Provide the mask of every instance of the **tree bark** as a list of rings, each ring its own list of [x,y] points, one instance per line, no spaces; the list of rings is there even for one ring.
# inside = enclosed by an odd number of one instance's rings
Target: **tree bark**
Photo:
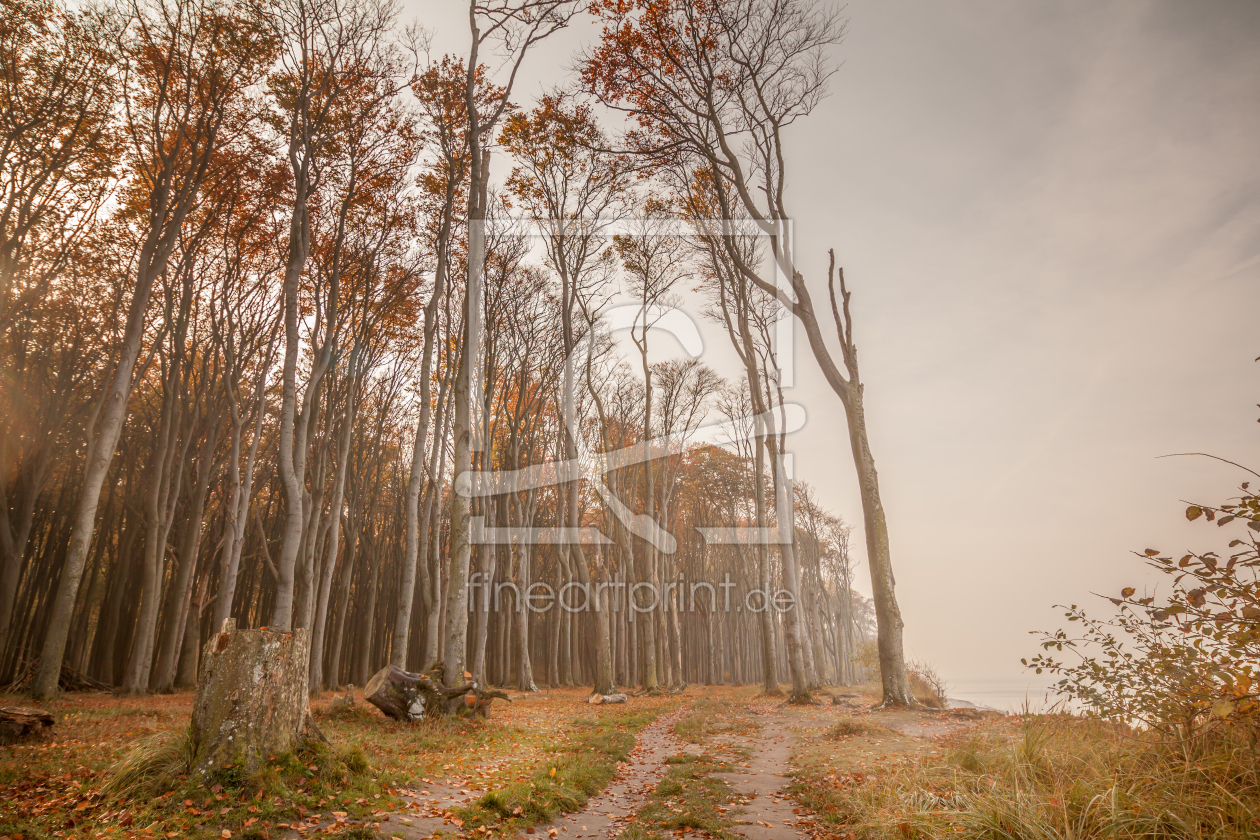
[[[310,718],[307,663],[310,655],[308,632],[301,629],[291,634],[266,629],[236,630],[234,620],[228,618],[220,632],[212,636],[203,650],[203,665],[191,718],[191,732],[195,753],[194,771],[203,775],[215,769],[242,766],[248,771],[256,770],[269,756],[293,751],[306,737],[319,737]]]
[[[437,717],[446,713],[449,700],[454,697],[460,697],[467,693],[469,688],[460,677],[454,688],[444,687],[440,672],[412,673],[391,664],[377,672],[367,683],[364,689],[364,698],[390,717],[402,721],[414,721],[429,717]]]
[[[43,710],[19,707],[0,708],[0,745],[6,746],[30,739],[51,731],[55,722],[53,715]]]

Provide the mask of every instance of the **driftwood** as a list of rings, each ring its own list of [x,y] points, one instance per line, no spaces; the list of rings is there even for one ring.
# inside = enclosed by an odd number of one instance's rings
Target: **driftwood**
[[[0,708],[0,745],[10,745],[26,739],[35,737],[51,730],[54,724],[54,717],[49,713],[40,709],[17,707]]]
[[[389,664],[375,674],[364,688],[364,697],[389,717],[403,721],[413,721],[454,712],[463,712],[487,717],[490,701],[497,698],[511,701],[504,692],[481,689],[467,672],[464,677],[470,681],[462,685],[450,687],[444,686],[443,671],[439,665],[424,673],[413,673]],[[463,697],[463,703],[451,703],[454,699]]]
[[[234,619],[225,619],[221,633],[213,635],[204,648],[190,729],[196,751],[195,770],[201,774],[213,769],[241,765],[250,770],[256,769],[267,756],[291,752],[305,739],[324,740],[311,721],[309,703],[309,633],[302,628],[289,635],[265,629],[236,630]]]

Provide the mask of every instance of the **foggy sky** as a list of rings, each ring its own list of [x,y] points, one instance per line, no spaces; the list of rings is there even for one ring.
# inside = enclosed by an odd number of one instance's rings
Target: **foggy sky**
[[[864,0],[846,5],[850,25],[829,99],[789,137],[789,205],[797,227],[797,261],[811,282],[825,281],[826,248],[835,247],[851,289],[870,434],[886,506],[908,654],[934,663],[947,679],[1023,678],[1019,658],[1037,652],[1028,630],[1059,626],[1058,602],[1110,607],[1089,594],[1157,582],[1128,551],[1224,548],[1213,527],[1184,522],[1182,500],[1222,502],[1246,475],[1204,458],[1158,458],[1173,452],[1208,452],[1260,469],[1260,329],[1260,4],[1253,2],[899,2]],[[864,557],[860,504],[840,404],[822,379],[798,330],[795,386],[787,396],[810,410],[806,429],[790,438],[798,477],[818,488],[823,503],[856,525],[855,548]],[[545,86],[560,82],[575,50],[595,32],[587,23],[548,43],[532,60],[515,101],[525,104]],[[404,13],[433,31],[435,52],[467,50],[467,12],[456,4],[411,0]],[[708,343],[720,370],[723,337],[712,330]]]

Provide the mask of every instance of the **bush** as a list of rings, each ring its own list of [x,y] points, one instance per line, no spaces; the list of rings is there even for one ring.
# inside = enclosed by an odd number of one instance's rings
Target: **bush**
[[[1091,619],[1078,605],[1067,607],[1066,617],[1083,628],[1074,636],[1063,630],[1041,634],[1043,650],[1076,655],[1076,662],[1065,662],[1048,653],[1023,661],[1029,667],[1059,675],[1056,692],[1082,704],[1088,713],[1102,718],[1140,724],[1174,738],[1188,738],[1207,725],[1226,720],[1253,720],[1260,715],[1260,546],[1260,499],[1244,482],[1241,496],[1217,507],[1191,505],[1185,515],[1192,521],[1214,522],[1221,528],[1232,525],[1242,533],[1230,541],[1228,558],[1214,552],[1186,554],[1175,561],[1154,548],[1138,554],[1148,565],[1173,578],[1170,596],[1158,602],[1154,596],[1136,597],[1135,587],[1125,587],[1118,598],[1108,598],[1119,610],[1109,619]]]
[[[942,709],[947,707],[948,703],[946,682],[929,664],[921,661],[909,661],[906,666],[912,690],[916,699],[925,706]]]

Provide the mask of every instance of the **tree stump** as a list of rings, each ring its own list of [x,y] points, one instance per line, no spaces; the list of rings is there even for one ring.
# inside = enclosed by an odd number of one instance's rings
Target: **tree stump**
[[[0,745],[10,745],[26,739],[35,737],[51,730],[54,724],[54,717],[49,713],[39,709],[16,707],[0,708]]]
[[[226,619],[221,632],[210,638],[203,651],[201,670],[191,719],[191,734],[196,753],[194,768],[201,775],[215,769],[240,765],[252,771],[267,757],[293,751],[305,737],[323,739],[310,718],[308,685],[309,657],[309,634],[305,629],[286,634],[263,629],[236,631],[234,619]]]

